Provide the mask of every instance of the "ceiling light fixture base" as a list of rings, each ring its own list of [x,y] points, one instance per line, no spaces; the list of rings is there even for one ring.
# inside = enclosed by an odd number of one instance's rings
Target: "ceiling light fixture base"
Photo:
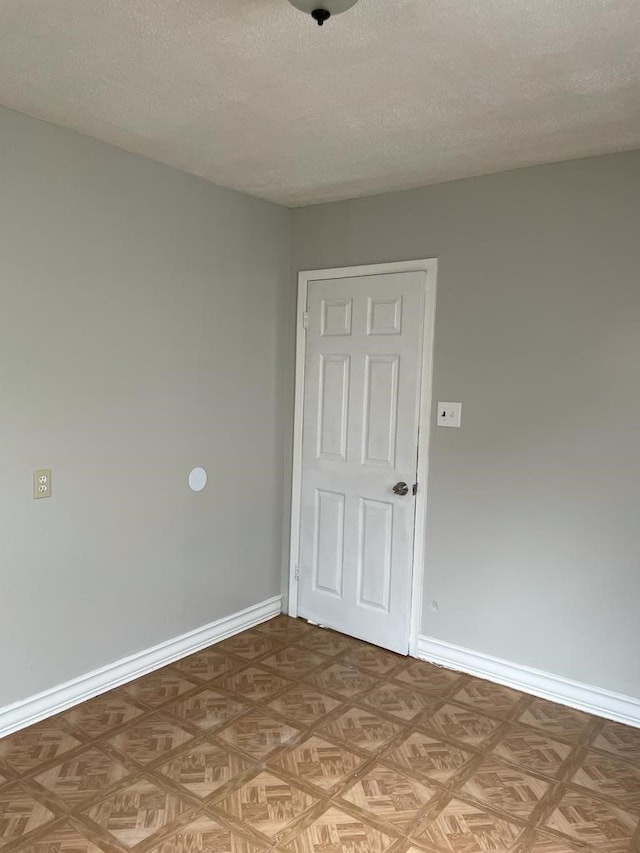
[[[331,17],[331,13],[325,9],[317,8],[311,11],[311,15],[318,25],[322,26],[326,20],[327,20]]]
[[[330,18],[346,11],[356,4],[357,0],[288,0],[292,5],[299,10],[311,16],[320,27]]]

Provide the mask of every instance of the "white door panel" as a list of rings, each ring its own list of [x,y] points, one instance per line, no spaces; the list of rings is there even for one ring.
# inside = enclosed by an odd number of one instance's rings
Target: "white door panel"
[[[422,327],[426,277],[422,271],[311,281],[308,287],[302,463],[299,610],[301,616],[405,654],[408,647],[415,500],[411,490],[416,478]],[[393,486],[401,480],[409,485],[408,495],[394,495]]]

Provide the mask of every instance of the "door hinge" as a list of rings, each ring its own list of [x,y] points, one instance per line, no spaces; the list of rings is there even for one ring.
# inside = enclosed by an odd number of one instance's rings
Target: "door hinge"
[[[303,314],[303,322],[302,324],[304,329],[307,329],[309,325],[309,316],[308,312],[305,311]]]
[[[295,567],[294,574],[294,579],[299,582],[300,574],[300,569],[298,563]]]
[[[417,495],[418,489],[418,484],[417,482],[413,484],[412,491],[413,496]]]

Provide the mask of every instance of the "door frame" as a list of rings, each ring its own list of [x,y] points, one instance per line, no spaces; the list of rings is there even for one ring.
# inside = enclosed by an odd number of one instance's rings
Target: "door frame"
[[[419,408],[418,457],[417,473],[418,491],[416,497],[410,611],[410,629],[407,641],[409,655],[416,656],[421,623],[425,561],[425,539],[430,428],[431,424],[433,357],[438,259],[433,258],[418,260],[304,271],[298,272],[298,294],[296,318],[296,353],[293,452],[288,599],[288,614],[295,618],[298,614],[299,564],[302,474],[302,451],[305,381],[306,335],[305,317],[309,282],[333,279],[418,271],[426,273]]]

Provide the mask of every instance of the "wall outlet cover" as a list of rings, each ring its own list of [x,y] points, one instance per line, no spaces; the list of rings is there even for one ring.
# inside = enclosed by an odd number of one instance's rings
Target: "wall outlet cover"
[[[51,469],[39,469],[34,471],[33,482],[33,498],[36,499],[47,498],[51,496]]]

